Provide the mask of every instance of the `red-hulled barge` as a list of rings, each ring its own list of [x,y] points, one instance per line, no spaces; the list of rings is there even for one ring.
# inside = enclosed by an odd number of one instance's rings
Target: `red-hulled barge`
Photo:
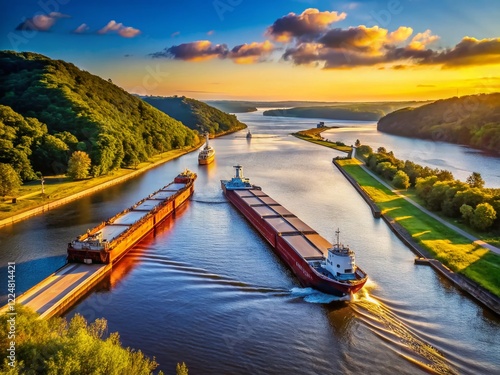
[[[237,164],[235,177],[230,180],[221,180],[221,185],[226,197],[246,218],[260,233],[273,248],[279,257],[287,264],[297,277],[303,286],[313,288],[325,293],[340,296],[350,295],[360,290],[367,281],[367,274],[356,265],[354,252],[347,247],[339,243],[339,231],[337,231],[337,244],[333,245],[293,214],[262,191],[260,187],[251,184],[248,178],[244,177],[241,166]]]
[[[89,264],[96,263],[115,263],[125,255],[127,251],[131,248],[168,216],[173,213],[191,197],[194,191],[194,182],[197,175],[190,171],[186,170],[175,177],[173,182],[154,192],[134,205],[88,231],[68,244],[67,253],[68,262]]]

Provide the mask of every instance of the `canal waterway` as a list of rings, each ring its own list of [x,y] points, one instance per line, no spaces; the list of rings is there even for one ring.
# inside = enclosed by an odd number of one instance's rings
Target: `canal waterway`
[[[90,320],[102,317],[107,318],[110,332],[119,331],[123,345],[140,349],[157,360],[165,373],[173,373],[177,362],[185,361],[191,374],[390,374],[481,374],[498,373],[500,369],[500,320],[436,274],[431,268],[413,264],[414,256],[381,221],[373,218],[367,205],[331,163],[331,159],[342,153],[296,139],[288,133],[315,126],[315,120],[265,117],[259,112],[237,115],[252,131],[254,138],[247,140],[243,131],[210,141],[217,151],[215,164],[197,167],[197,153],[189,154],[152,170],[137,178],[28,220],[0,229],[1,265],[16,261],[17,293],[26,290],[65,263],[66,242],[168,183],[185,167],[198,173],[193,199],[174,218],[170,218],[127,254],[109,276],[68,313],[69,318],[78,312]],[[341,230],[341,240],[355,250],[357,262],[371,277],[366,286],[350,303],[335,302],[332,297],[303,288],[246,220],[223,197],[219,180],[231,177],[236,163],[244,165],[244,173],[267,193],[332,242],[336,228]],[[422,141],[378,134],[371,123],[344,123],[348,128],[335,130],[332,139],[342,136],[348,144],[359,138],[362,142],[392,149],[399,158],[410,158],[412,152],[424,161],[454,168],[458,171],[480,171],[489,186],[500,187],[500,178],[488,168],[476,170],[488,165],[498,172],[500,160],[453,145],[436,145],[434,151]],[[414,152],[419,149],[428,150],[426,154]],[[2,290],[2,303],[7,291]]]

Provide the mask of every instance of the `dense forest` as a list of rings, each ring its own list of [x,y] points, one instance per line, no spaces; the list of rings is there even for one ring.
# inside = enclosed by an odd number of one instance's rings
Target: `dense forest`
[[[264,111],[264,116],[278,116],[308,118],[316,118],[342,120],[365,121],[377,121],[386,114],[404,107],[415,106],[419,106],[424,104],[424,102],[358,102],[350,103],[336,103],[325,106],[303,106],[287,109],[275,109]]]
[[[24,181],[36,178],[37,172],[47,175],[65,173],[71,154],[75,151],[83,151],[91,157],[91,175],[98,176],[120,167],[133,166],[155,154],[177,148],[195,145],[199,139],[198,134],[181,123],[113,84],[78,68],[72,64],[33,53],[18,53],[0,50],[0,163],[11,165]]]
[[[184,97],[161,97],[147,96],[142,98],[143,100],[189,127],[191,129],[196,130],[201,133],[207,132],[213,135],[223,134],[229,132],[242,129],[246,127],[246,125],[237,120],[236,116],[228,114],[197,100]]]
[[[442,100],[416,108],[405,108],[389,114],[379,120],[377,128],[380,131],[403,136],[414,137],[460,144],[469,146],[491,152],[500,153],[500,93],[493,93],[458,97]]]

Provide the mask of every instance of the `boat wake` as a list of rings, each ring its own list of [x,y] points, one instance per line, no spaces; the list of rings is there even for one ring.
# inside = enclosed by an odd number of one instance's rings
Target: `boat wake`
[[[220,286],[235,288],[242,292],[254,293],[271,294],[278,296],[288,295],[288,290],[284,289],[246,283],[223,275],[216,274],[202,268],[192,266],[186,263],[172,260],[167,257],[136,252],[132,251],[126,256],[139,258],[142,262],[146,262],[150,263],[150,269],[156,267],[167,268],[172,275],[178,275],[183,278],[190,278],[193,285],[196,285],[197,288],[204,287],[202,288]]]
[[[350,305],[358,317],[366,326],[369,330],[383,340],[386,346],[410,362],[427,372],[435,374],[459,374],[456,370],[451,367],[450,361],[441,350],[427,342],[423,337],[425,333],[421,332],[405,323],[405,319],[400,317],[389,307],[381,301],[370,295],[366,289],[362,289],[354,298]]]
[[[342,301],[349,301],[351,296],[341,297],[335,296],[323,293],[312,288],[300,288],[296,287],[291,289],[290,295],[295,298],[302,298],[305,302],[319,304],[328,304],[333,302]]]

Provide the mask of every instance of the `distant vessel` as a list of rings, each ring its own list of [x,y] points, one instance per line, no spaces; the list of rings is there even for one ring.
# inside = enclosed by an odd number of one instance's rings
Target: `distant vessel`
[[[322,292],[339,296],[343,296],[358,292],[367,281],[367,274],[356,265],[354,252],[340,243],[339,237],[340,231],[336,231],[337,243],[333,245],[293,214],[262,191],[260,187],[251,184],[248,178],[243,176],[242,167],[237,164],[235,176],[230,180],[221,180],[221,186],[227,198],[246,218],[272,246],[277,254],[290,268],[305,287],[312,287]]]
[[[156,191],[129,208],[121,212],[104,222],[91,229],[68,244],[67,253],[68,262],[89,264],[96,263],[115,263],[131,248],[163,220],[185,203],[193,193],[195,180],[198,176],[187,169],[176,177],[173,182]]]
[[[246,136],[247,139],[252,138],[252,134],[250,130],[248,130],[248,132]]]
[[[198,158],[198,162],[200,165],[204,165],[209,164],[214,160],[215,156],[215,150],[209,144],[209,136],[208,131],[206,134],[205,132],[206,142],[205,146],[200,152]]]

